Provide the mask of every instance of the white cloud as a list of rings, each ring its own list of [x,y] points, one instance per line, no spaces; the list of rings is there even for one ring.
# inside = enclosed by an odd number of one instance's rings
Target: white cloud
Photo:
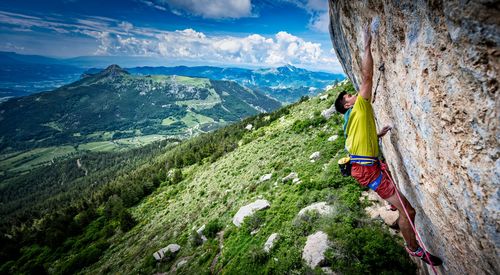
[[[154,0],[150,1],[141,1],[150,6],[161,6],[166,5],[176,14],[186,13],[207,18],[217,19],[232,18],[239,18],[252,16],[252,6],[250,0]]]
[[[325,13],[320,13],[312,17],[311,16],[311,20],[309,24],[309,28],[317,31],[326,33],[329,32],[329,26],[330,20],[328,12],[323,12]]]
[[[120,27],[128,33],[129,31],[133,29],[133,24],[132,24],[129,22],[124,21],[117,25]]]
[[[282,0],[282,1],[294,4],[298,7],[305,10],[310,16],[309,29],[320,32],[325,33],[329,32],[328,27],[330,19],[328,11],[329,7],[327,0]]]
[[[328,11],[328,4],[327,0],[308,0],[306,6],[308,8],[311,10],[316,11]]]
[[[179,63],[215,64],[237,66],[252,66],[257,67],[290,64],[311,69],[319,69],[338,72],[342,71],[333,51],[323,51],[321,43],[314,43],[284,31],[279,32],[272,36],[265,36],[258,34],[253,34],[245,36],[217,35],[207,34],[191,29],[172,31],[163,31],[158,29],[135,26],[128,22],[106,18],[86,17],[64,22],[57,18],[53,19],[33,17],[16,14],[10,14],[0,11],[0,24],[1,28],[15,25],[28,30],[33,27],[46,29],[64,35],[80,34],[95,40],[96,46],[94,54],[99,55],[114,55],[156,57]]]

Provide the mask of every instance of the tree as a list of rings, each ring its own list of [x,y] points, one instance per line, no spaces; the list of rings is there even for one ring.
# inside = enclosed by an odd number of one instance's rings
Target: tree
[[[136,221],[133,217],[128,210],[125,209],[120,215],[120,227],[123,232],[127,232],[128,231],[135,226],[137,222]]]

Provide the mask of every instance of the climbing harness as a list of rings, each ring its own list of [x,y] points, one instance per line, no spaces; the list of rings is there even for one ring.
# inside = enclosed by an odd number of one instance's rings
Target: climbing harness
[[[356,163],[363,166],[367,166],[380,165],[380,160],[376,157],[362,156],[356,155],[350,155],[350,162],[352,163]],[[376,191],[380,184],[381,184],[383,176],[382,172],[380,172],[379,176],[372,182],[367,185],[368,187],[374,191]]]
[[[385,66],[383,62],[382,62],[378,69],[380,71],[379,76],[377,80],[377,81],[373,97],[372,103],[374,103],[376,98],[377,93],[377,89],[379,85],[379,83],[381,76],[384,72],[385,70]]]
[[[385,173],[389,180],[393,185],[395,188],[398,199],[402,206],[406,216],[411,226],[411,227],[415,234],[420,245],[422,245],[424,250],[424,254],[434,273],[434,274],[438,274],[429,256],[427,251],[428,251],[420,236],[420,235],[416,229],[416,228],[409,215],[405,205],[402,200],[397,187],[387,170],[387,165],[384,163],[381,164],[381,169],[383,173]]]

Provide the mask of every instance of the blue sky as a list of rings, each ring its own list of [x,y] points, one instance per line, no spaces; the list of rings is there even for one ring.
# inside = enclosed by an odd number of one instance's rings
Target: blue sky
[[[210,65],[252,67],[271,67],[289,64],[309,69],[336,72],[343,72],[333,51],[328,32],[328,0],[125,0],[75,0],[43,1],[3,0],[0,4],[0,51],[12,51],[23,54],[33,54],[65,58],[80,56],[106,56],[141,57],[158,60],[158,65]]]

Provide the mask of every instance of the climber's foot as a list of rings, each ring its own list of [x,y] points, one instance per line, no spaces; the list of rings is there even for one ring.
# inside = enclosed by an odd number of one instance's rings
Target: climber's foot
[[[435,256],[428,252],[424,252],[424,251],[420,246],[416,251],[412,251],[407,247],[405,247],[408,253],[412,256],[421,258],[424,262],[430,265],[432,262],[432,265],[437,266],[441,265],[442,264],[442,260],[439,257]],[[429,261],[430,259],[430,263]]]

